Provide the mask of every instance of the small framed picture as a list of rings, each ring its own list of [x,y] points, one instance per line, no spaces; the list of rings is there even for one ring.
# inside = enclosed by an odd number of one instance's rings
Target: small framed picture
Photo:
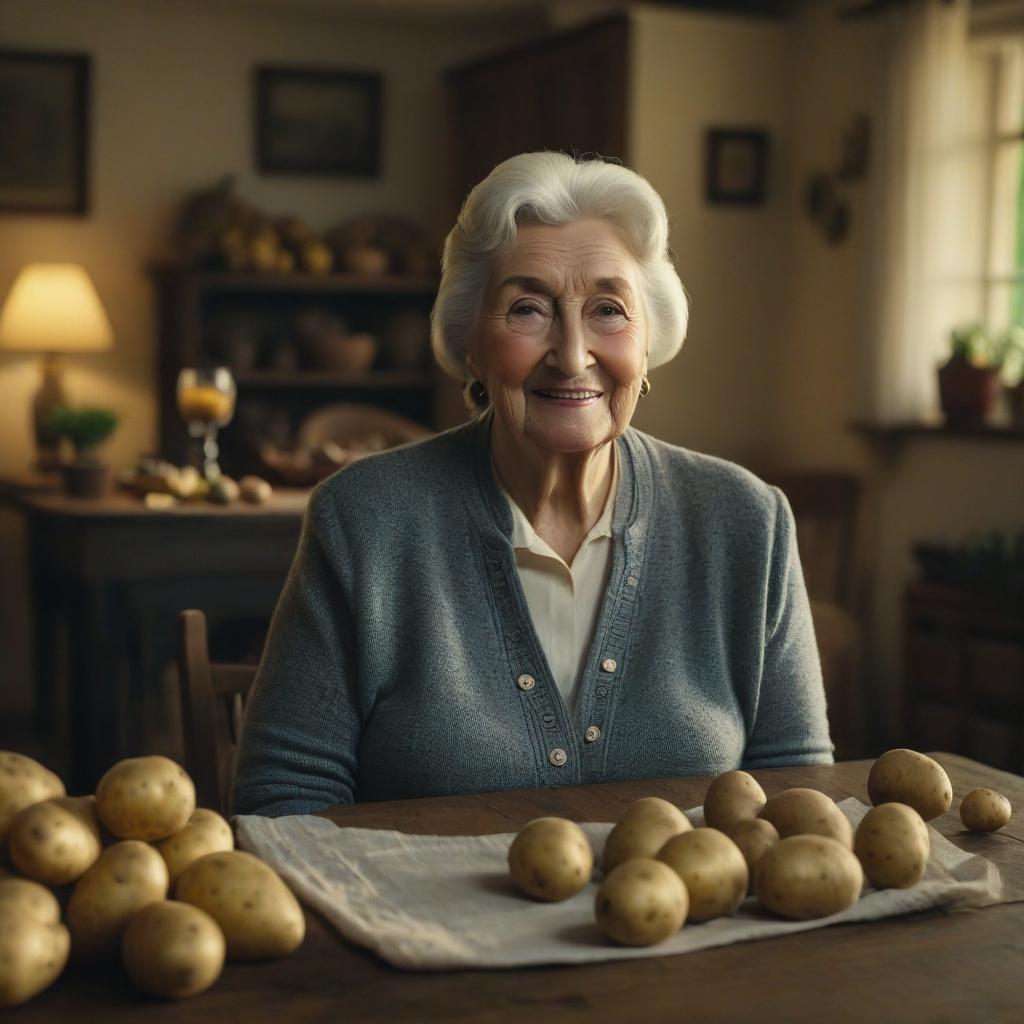
[[[86,215],[88,208],[88,138],[90,63],[89,55],[9,50],[0,51],[0,211],[12,213]]]
[[[706,150],[706,198],[709,203],[758,205],[764,202],[766,194],[769,142],[768,134],[764,131],[748,129],[711,129],[707,131]]]
[[[382,80],[380,74],[321,69],[259,67],[256,71],[256,157],[258,171],[269,174],[296,174],[330,176],[375,176],[379,173],[382,106]]]

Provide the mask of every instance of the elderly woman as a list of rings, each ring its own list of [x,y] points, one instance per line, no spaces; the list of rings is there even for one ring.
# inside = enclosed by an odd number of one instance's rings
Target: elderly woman
[[[445,245],[442,280],[433,315],[433,351],[446,371],[463,379],[477,415],[472,422],[420,443],[361,460],[323,482],[312,496],[296,560],[275,613],[241,740],[233,810],[281,816],[345,802],[719,772],[730,768],[830,762],[832,758],[819,663],[790,511],[782,494],[735,465],[661,442],[629,427],[636,405],[650,390],[647,371],[672,359],[683,342],[688,312],[685,294],[669,257],[665,206],[647,181],[622,166],[546,152],[521,155],[502,163],[471,192]]]

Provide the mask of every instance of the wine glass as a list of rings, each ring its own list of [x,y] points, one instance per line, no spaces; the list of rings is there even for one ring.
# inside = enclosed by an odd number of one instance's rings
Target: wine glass
[[[230,422],[235,411],[236,386],[231,371],[225,367],[187,367],[180,371],[177,381],[176,395],[178,411],[187,426],[190,437],[201,441],[203,476],[211,483],[222,476],[218,461],[219,450],[217,439],[218,430]]]

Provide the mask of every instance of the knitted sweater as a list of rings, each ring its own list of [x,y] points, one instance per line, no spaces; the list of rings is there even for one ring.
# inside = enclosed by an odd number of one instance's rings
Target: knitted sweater
[[[308,812],[336,803],[721,772],[732,768],[832,762],[819,660],[789,507],[783,495],[736,465],[660,442],[630,427],[617,441],[621,474],[613,519],[613,556],[608,585],[580,682],[577,708],[570,714],[557,690],[533,627],[516,570],[510,513],[491,472],[488,417],[431,439],[358,461],[320,484],[311,497],[296,558],[274,614],[240,743],[232,811],[273,815]]]

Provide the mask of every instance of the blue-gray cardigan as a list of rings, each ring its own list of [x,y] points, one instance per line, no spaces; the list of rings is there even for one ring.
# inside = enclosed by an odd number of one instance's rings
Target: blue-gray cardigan
[[[232,811],[273,815],[306,812],[335,803],[717,772],[733,768],[831,762],[832,755],[819,662],[790,510],[783,495],[738,466],[660,442],[630,427],[617,441],[621,476],[613,521],[614,550],[608,586],[582,676],[576,713],[569,713],[550,674],[521,589],[511,542],[511,515],[490,471],[488,417],[423,442],[361,460],[323,482],[311,498],[297,555],[274,616],[240,744]]]

